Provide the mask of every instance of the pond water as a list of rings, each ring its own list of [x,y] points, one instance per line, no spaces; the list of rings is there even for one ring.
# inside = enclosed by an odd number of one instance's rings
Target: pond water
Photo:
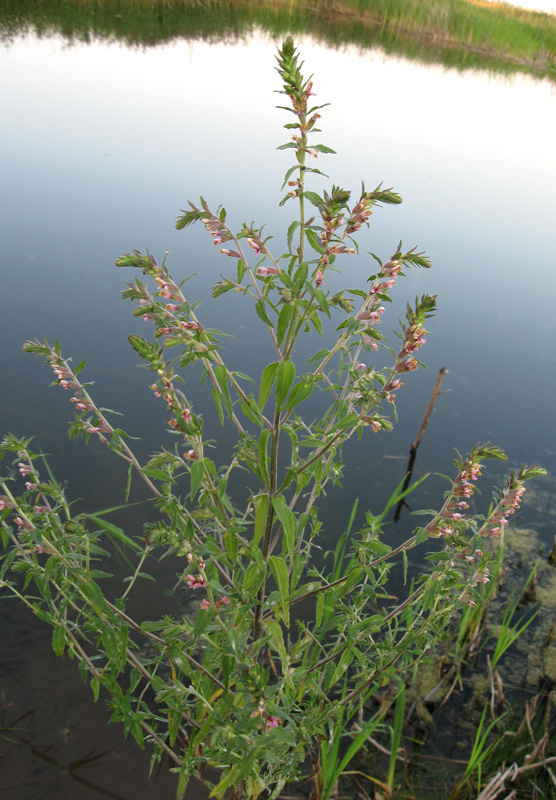
[[[106,508],[123,502],[125,479],[99,444],[70,443],[64,433],[70,414],[66,394],[48,386],[51,376],[38,360],[20,353],[24,340],[37,336],[60,340],[65,355],[88,360],[86,379],[95,381],[94,395],[102,405],[125,412],[122,428],[143,438],[137,449],[144,456],[166,437],[164,412],[147,388],[150,380],[126,342],[127,333],[146,331],[118,298],[129,272],[113,267],[115,258],[134,247],[159,255],[169,250],[169,266],[177,279],[197,273],[187,286],[191,299],[202,298],[201,321],[235,334],[226,347],[233,366],[257,374],[272,356],[260,339],[257,316],[229,294],[212,303],[209,290],[230,263],[216,252],[202,227],[179,232],[172,225],[179,210],[202,194],[212,208],[223,203],[233,223],[265,221],[278,242],[287,229],[290,208],[277,209],[288,154],[274,149],[285,140],[274,69],[275,41],[263,33],[230,42],[182,41],[151,49],[128,48],[116,43],[69,44],[58,38],[17,37],[0,50],[3,116],[2,173],[2,433],[35,434],[56,475],[87,508]],[[330,541],[342,530],[355,498],[376,512],[403,475],[406,459],[441,365],[449,371],[417,458],[416,478],[428,471],[450,472],[453,456],[489,439],[508,451],[509,466],[537,462],[550,472],[518,519],[521,525],[534,525],[548,546],[555,535],[556,439],[556,259],[554,253],[556,162],[556,90],[553,84],[518,75],[511,78],[419,65],[375,50],[329,49],[307,37],[297,40],[309,71],[314,73],[318,102],[331,102],[323,112],[321,140],[339,153],[317,164],[335,183],[358,192],[362,178],[369,189],[383,181],[401,194],[405,203],[377,211],[361,241],[361,256],[344,261],[344,277],[331,277],[325,288],[361,287],[373,269],[368,250],[386,258],[402,239],[405,247],[416,245],[432,257],[433,270],[411,272],[398,286],[384,329],[395,328],[395,313],[403,315],[406,301],[425,292],[438,294],[438,310],[421,356],[430,368],[408,376],[398,398],[399,424],[391,434],[369,435],[358,446],[347,448],[346,491],[326,498]],[[53,657],[48,634],[12,603],[0,606],[5,645],[0,660],[3,724],[27,714],[9,740],[0,742],[0,790],[5,798],[74,798],[79,780],[79,797],[172,798],[174,780],[164,772],[146,784],[148,756],[139,754],[116,726],[105,729],[106,709],[90,704],[90,690],[80,684],[75,665]],[[427,507],[439,499],[444,485],[434,477],[425,483],[418,501]],[[192,384],[187,395],[218,430],[200,388]],[[410,518],[390,533],[394,539],[406,534]],[[494,482],[502,480],[502,466],[489,471]],[[127,523],[140,533],[140,516]],[[329,184],[315,181],[317,192]]]

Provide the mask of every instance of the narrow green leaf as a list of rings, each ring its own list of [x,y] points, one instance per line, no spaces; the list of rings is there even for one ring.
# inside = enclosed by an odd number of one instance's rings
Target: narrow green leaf
[[[143,547],[141,546],[125,534],[121,528],[101,518],[100,515],[94,514],[88,514],[84,517],[90,520],[101,530],[122,544],[138,552],[143,552]]]
[[[132,476],[133,472],[133,464],[130,463],[128,470],[126,485],[125,496],[125,500],[126,504],[129,500],[129,497],[131,485]]]
[[[249,398],[249,406],[245,403],[241,403],[241,408],[246,417],[256,424],[261,426],[265,424],[260,410],[257,404],[251,395]]]
[[[274,620],[269,620],[264,623],[265,629],[271,638],[270,643],[279,654],[283,662],[287,664],[287,652],[285,647],[282,629],[279,623]]]
[[[212,399],[218,414],[220,421],[221,425],[225,424],[224,423],[224,417],[222,408],[221,395],[216,389],[212,389],[211,394]]]
[[[317,630],[320,629],[322,622],[325,603],[325,592],[321,592],[317,598],[315,620],[315,626]]]
[[[276,581],[280,598],[280,605],[282,612],[284,623],[289,627],[289,605],[288,601],[289,591],[289,578],[287,566],[283,558],[275,556],[270,556],[269,561],[270,568]]]
[[[329,691],[342,676],[348,668],[353,660],[354,656],[353,648],[346,648],[341,655],[340,660],[329,681],[327,687]]]

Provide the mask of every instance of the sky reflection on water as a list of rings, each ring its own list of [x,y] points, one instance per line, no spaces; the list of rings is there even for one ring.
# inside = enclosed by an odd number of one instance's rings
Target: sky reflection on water
[[[223,202],[235,224],[255,218],[283,236],[291,209],[276,209],[282,175],[289,163],[288,154],[273,149],[283,140],[284,113],[278,110],[272,41],[262,37],[235,45],[182,42],[148,50],[129,50],[117,44],[65,45],[59,40],[26,38],[3,50],[5,132],[3,150],[5,251],[4,336],[5,372],[20,370],[19,346],[32,335],[58,337],[77,359],[87,356],[92,368],[118,375],[125,366],[135,388],[144,381],[122,335],[135,326],[117,298],[126,276],[111,265],[120,252],[135,247],[170,251],[170,263],[180,277],[197,271],[190,292],[206,299],[217,275],[229,266],[210,246],[202,230],[175,232],[172,222],[181,207],[202,194],[213,207]],[[382,447],[405,450],[439,366],[448,366],[452,390],[442,428],[454,436],[446,445],[466,449],[485,436],[495,438],[515,458],[545,462],[546,430],[555,430],[553,301],[556,291],[552,237],[555,207],[556,163],[553,142],[556,120],[555,87],[526,77],[497,78],[412,63],[380,53],[330,50],[306,40],[300,44],[308,69],[315,73],[316,102],[332,102],[323,112],[322,141],[338,150],[338,156],[320,157],[318,165],[336,182],[357,192],[362,177],[369,188],[383,181],[403,195],[403,206],[377,211],[360,247],[386,257],[401,238],[407,247],[416,244],[432,256],[433,271],[412,273],[396,290],[395,310],[403,314],[406,299],[425,291],[438,293],[439,309],[424,356],[432,371],[413,377],[400,397],[401,435]],[[370,274],[372,261],[364,256],[343,262],[347,285],[358,285]],[[12,403],[7,412],[11,427],[36,429],[28,410]],[[205,314],[216,313],[219,325],[234,324],[236,307],[223,299],[214,310],[205,304]],[[255,318],[242,320],[248,338],[256,329]],[[542,433],[527,420],[542,418]],[[125,393],[112,384],[117,400]]]

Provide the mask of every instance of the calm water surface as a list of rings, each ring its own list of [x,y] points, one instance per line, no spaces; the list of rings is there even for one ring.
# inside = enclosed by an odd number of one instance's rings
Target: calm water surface
[[[144,438],[137,450],[145,456],[166,436],[164,411],[148,392],[149,375],[136,367],[137,358],[125,340],[129,331],[147,332],[118,297],[130,273],[112,266],[122,251],[147,248],[157,256],[169,250],[169,264],[177,279],[196,273],[188,285],[191,299],[202,298],[201,321],[235,334],[226,346],[232,366],[257,374],[271,357],[255,314],[229,295],[209,303],[210,288],[229,264],[211,245],[203,228],[176,232],[172,224],[181,207],[203,195],[212,208],[223,203],[233,224],[265,221],[279,244],[289,222],[290,207],[278,209],[279,189],[290,157],[274,148],[285,140],[274,69],[274,42],[262,36],[233,44],[179,43],[155,49],[129,49],[117,44],[75,45],[28,36],[0,50],[2,82],[2,358],[1,429],[37,436],[58,477],[67,481],[69,495],[96,509],[123,502],[123,473],[98,444],[69,443],[64,431],[71,412],[63,391],[48,387],[51,376],[38,360],[20,353],[23,341],[34,336],[60,340],[65,355],[88,360],[86,379],[95,380],[94,395],[102,405],[126,412],[122,428]],[[508,451],[510,465],[538,462],[550,472],[518,521],[535,527],[549,545],[556,531],[556,277],[554,247],[556,207],[556,96],[554,86],[525,77],[497,78],[416,65],[381,53],[330,50],[307,39],[299,43],[309,71],[315,73],[316,100],[333,104],[322,112],[322,141],[339,152],[317,163],[335,183],[359,192],[361,178],[369,189],[383,182],[403,195],[403,206],[378,210],[361,242],[361,257],[344,261],[344,285],[360,288],[373,270],[368,250],[386,258],[402,239],[407,248],[417,244],[433,258],[431,272],[411,272],[396,288],[395,304],[384,324],[388,331],[418,293],[437,293],[439,309],[422,355],[430,370],[409,376],[399,398],[400,423],[392,434],[365,437],[359,447],[348,447],[345,500],[332,493],[326,501],[331,542],[342,529],[354,499],[376,511],[403,474],[404,463],[441,365],[450,370],[419,453],[417,473],[450,471],[455,448],[464,453],[482,439],[494,441]],[[105,729],[106,709],[90,704],[90,691],[81,685],[74,664],[54,659],[49,635],[13,603],[0,605],[1,630],[7,631],[0,662],[5,724],[30,711],[13,742],[0,741],[0,790],[5,798],[65,798],[107,796],[129,798],[173,798],[173,781],[165,773],[146,786],[147,757],[137,753],[133,742],[121,744],[119,727]],[[213,418],[200,388],[187,384],[188,397],[210,422]],[[419,499],[427,507],[438,500],[444,484],[431,478]],[[161,594],[149,599],[153,609],[175,611],[175,601]],[[142,530],[139,514],[127,523],[131,533]],[[390,533],[396,539],[408,531],[409,519]],[[153,565],[161,586],[174,580]],[[342,285],[337,277],[329,278],[328,289]],[[495,467],[491,477],[500,481],[504,470]],[[70,765],[103,754],[94,763]],[[317,192],[329,184],[315,181]]]

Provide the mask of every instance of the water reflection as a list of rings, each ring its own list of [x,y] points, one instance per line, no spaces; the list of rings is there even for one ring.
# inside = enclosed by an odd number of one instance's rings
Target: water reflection
[[[177,233],[172,224],[179,209],[202,193],[213,207],[223,202],[236,224],[256,218],[279,238],[287,228],[289,208],[276,209],[288,155],[273,149],[283,141],[283,113],[275,109],[272,37],[260,35],[233,45],[189,41],[141,52],[114,44],[68,45],[60,40],[23,37],[1,53],[4,115],[3,175],[2,428],[20,434],[37,433],[59,479],[68,479],[71,496],[103,508],[122,502],[125,479],[99,444],[68,443],[64,434],[70,411],[62,391],[47,388],[51,376],[34,359],[20,355],[21,343],[34,335],[60,339],[67,355],[87,359],[95,396],[106,406],[126,411],[124,428],[145,437],[138,450],[145,456],[165,436],[165,413],[146,388],[149,380],[126,343],[127,332],[144,330],[117,298],[127,276],[112,266],[120,251],[147,247],[157,255],[167,249],[177,277],[198,273],[189,285],[192,297],[203,297],[202,320],[236,334],[227,346],[234,367],[260,372],[270,354],[259,343],[257,318],[230,295],[209,303],[210,288],[229,264],[212,249],[203,229]],[[333,181],[356,191],[363,176],[369,188],[383,181],[401,193],[405,204],[377,212],[361,248],[362,257],[344,262],[346,285],[360,286],[372,269],[366,250],[386,257],[402,238],[407,247],[417,244],[432,255],[433,271],[412,273],[400,284],[394,310],[403,315],[406,300],[428,291],[439,295],[439,311],[423,356],[431,369],[409,376],[399,398],[400,424],[390,436],[364,438],[363,445],[346,447],[345,496],[330,492],[326,516],[332,540],[343,527],[356,497],[376,510],[402,476],[409,445],[415,437],[439,367],[450,370],[443,387],[453,390],[440,398],[419,451],[416,478],[430,469],[449,472],[455,446],[462,452],[489,438],[508,450],[511,462],[537,462],[556,474],[556,418],[553,223],[556,167],[553,144],[556,116],[553,87],[524,77],[500,79],[412,64],[379,51],[329,50],[307,37],[300,44],[308,67],[315,72],[318,101],[333,103],[323,114],[323,140],[340,153],[319,164]],[[54,680],[48,631],[39,641],[22,636],[17,648],[26,672],[2,670],[2,684],[22,711],[38,706],[46,684]],[[48,688],[56,702],[48,711],[60,731],[66,727],[67,701],[82,709],[81,736],[99,751],[105,749],[104,710],[90,723],[89,690],[80,686],[72,663],[63,666],[63,694]],[[200,388],[191,382],[187,395],[217,429]],[[419,502],[432,506],[444,486],[440,481],[425,482]],[[32,783],[7,784],[7,799],[37,796]],[[41,797],[73,797],[56,782]],[[129,769],[134,745],[110,772]],[[34,702],[23,705],[18,683],[34,691]],[[155,788],[144,786],[133,797],[157,797]],[[38,682],[32,661],[37,655],[44,677]],[[392,538],[405,536],[406,516]],[[29,621],[21,609],[14,630]],[[142,778],[147,773],[144,761],[137,768]]]

